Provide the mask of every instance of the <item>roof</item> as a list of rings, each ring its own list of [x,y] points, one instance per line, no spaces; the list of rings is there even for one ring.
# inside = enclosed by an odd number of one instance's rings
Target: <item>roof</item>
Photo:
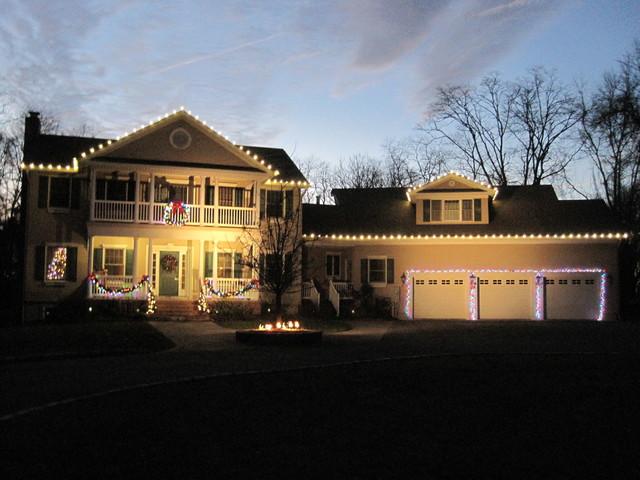
[[[326,205],[304,204],[303,209],[303,233],[308,234],[341,234],[345,235],[364,234],[395,235],[489,235],[595,233],[621,232],[625,229],[616,221],[603,200],[558,200],[552,185],[535,186],[515,186],[501,187],[490,208],[490,220],[489,224],[429,225],[416,225],[416,207],[406,199],[405,188],[356,189],[333,189],[336,205]]]
[[[113,141],[115,139],[58,135],[40,134],[35,142],[31,142],[25,153],[25,163],[52,163],[65,164],[70,163],[73,157],[77,157],[80,153],[100,144],[106,144],[109,140]],[[276,148],[249,146],[242,146],[245,150],[249,149],[252,153],[256,153],[280,172],[279,178],[289,181],[307,181],[303,175],[284,149]],[[119,159],[123,162],[130,163],[150,164],[155,161],[151,159],[142,159],[138,162],[130,159]],[[212,168],[229,168],[218,165],[198,164],[197,167]],[[171,165],[180,166],[191,166],[177,161]],[[260,171],[248,165],[247,171]],[[101,161],[105,161],[106,157],[97,157]],[[166,164],[162,162],[158,164]]]

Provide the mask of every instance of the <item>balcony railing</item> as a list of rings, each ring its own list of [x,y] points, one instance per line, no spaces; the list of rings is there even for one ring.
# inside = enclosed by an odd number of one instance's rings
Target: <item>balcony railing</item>
[[[95,277],[97,281],[96,283],[89,281],[89,297],[98,299],[102,298],[116,300],[128,300],[132,299],[141,300],[145,300],[147,295],[147,288],[146,284],[141,285],[138,289],[125,293],[118,293],[121,290],[134,288],[135,284],[132,275],[100,275],[96,274]]]
[[[252,207],[234,207],[207,205],[190,205],[190,217],[186,225],[225,226],[255,226],[258,222],[257,209]],[[92,220],[111,222],[136,222],[136,202],[128,201],[94,200]],[[166,203],[159,203],[139,202],[138,208],[137,222],[142,223],[163,224]]]

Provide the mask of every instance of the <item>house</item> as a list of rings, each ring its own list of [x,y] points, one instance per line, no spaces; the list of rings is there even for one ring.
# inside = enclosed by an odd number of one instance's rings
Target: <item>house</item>
[[[618,254],[620,243],[627,237],[602,200],[559,200],[551,185],[491,187],[453,171],[426,184],[411,188],[333,189],[334,205],[303,205],[304,235],[308,241],[305,254],[305,298],[318,300],[324,291],[336,310],[344,308],[343,300],[366,284],[371,286],[375,296],[386,300],[394,316],[407,319],[581,319],[610,320],[619,317],[619,282]]]
[[[189,112],[179,109],[114,139],[104,139],[42,134],[38,112],[30,112],[25,124],[22,218],[24,227],[24,318],[29,321],[43,318],[56,304],[68,299],[88,297],[91,302],[106,301],[154,303],[169,310],[180,304],[195,306],[195,301],[203,295],[208,299],[228,297],[257,304],[270,300],[258,285],[256,267],[242,260],[256,254],[251,243],[243,242],[243,235],[260,236],[261,228],[270,218],[285,218],[301,205],[300,189],[307,186],[307,181],[283,149],[236,145]],[[285,300],[290,308],[297,308],[300,293]]]

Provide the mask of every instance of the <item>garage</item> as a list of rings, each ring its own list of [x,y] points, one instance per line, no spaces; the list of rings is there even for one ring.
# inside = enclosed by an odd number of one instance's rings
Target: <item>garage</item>
[[[535,275],[530,273],[506,273],[478,274],[478,310],[480,319],[535,319]]]
[[[552,273],[546,272],[545,277],[545,319],[598,319],[599,315],[600,285],[600,273]]]
[[[468,273],[461,273],[431,273],[417,274],[414,278],[413,310],[415,319],[468,319],[468,301],[469,277]]]

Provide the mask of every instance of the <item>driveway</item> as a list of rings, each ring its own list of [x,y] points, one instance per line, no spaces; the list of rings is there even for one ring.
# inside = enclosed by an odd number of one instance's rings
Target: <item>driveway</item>
[[[8,479],[22,472],[37,474],[39,468],[61,475],[106,472],[105,476],[164,474],[198,477],[214,471],[221,475],[306,473],[326,476],[379,477],[418,475],[425,478],[637,478],[640,471],[636,453],[640,447],[640,423],[637,406],[640,399],[640,325],[628,323],[561,322],[370,322],[356,322],[352,331],[326,335],[321,346],[306,348],[249,347],[235,344],[232,332],[208,323],[161,323],[151,325],[176,344],[174,349],[159,353],[104,358],[74,359],[6,365],[2,368],[2,427],[12,461],[6,464]]]

